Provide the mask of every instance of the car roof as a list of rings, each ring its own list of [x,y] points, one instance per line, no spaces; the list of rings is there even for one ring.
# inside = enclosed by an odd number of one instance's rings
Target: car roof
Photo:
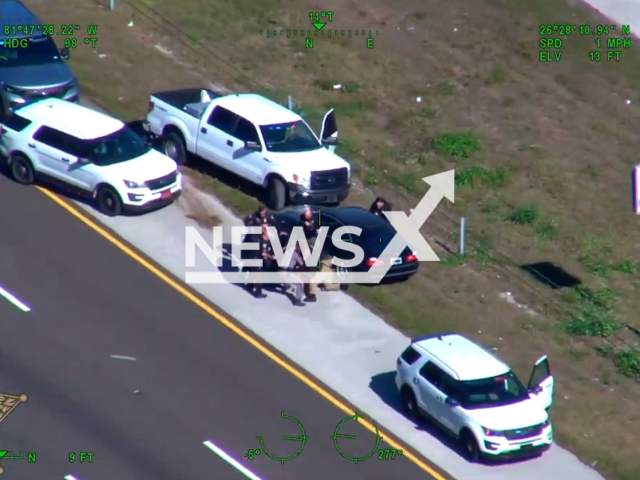
[[[390,225],[382,218],[361,207],[355,206],[346,206],[344,207],[335,207],[332,211],[327,213],[332,215],[343,224],[348,225],[357,225],[363,228],[385,228]]]
[[[259,94],[237,94],[224,96],[217,99],[217,104],[245,118],[258,125],[269,125],[294,122],[301,120],[301,117],[285,107],[260,95]]]
[[[341,206],[337,207],[294,205],[285,208],[275,213],[276,215],[288,218],[297,218],[303,213],[306,208],[311,208],[314,213],[321,212],[322,215],[328,215],[335,218],[344,225],[356,225],[362,228],[389,228],[390,226],[385,220],[358,206]]]
[[[59,99],[49,98],[26,104],[14,110],[16,114],[32,121],[41,123],[73,135],[82,139],[93,139],[103,137],[119,130],[125,126],[123,122],[95,110]]]
[[[510,367],[479,345],[458,333],[443,333],[420,337],[412,340],[412,345],[426,352],[450,370],[454,377],[462,381],[476,380],[498,376],[510,372]]]
[[[32,33],[20,31],[16,29],[16,31],[11,30],[11,34],[4,34],[4,28],[0,29],[0,40],[6,38],[18,38],[42,36],[40,29],[35,28],[39,25],[42,25],[42,21],[22,3],[16,0],[2,0],[0,3],[0,25],[5,26],[10,25],[21,26],[26,25],[33,26],[34,31]]]

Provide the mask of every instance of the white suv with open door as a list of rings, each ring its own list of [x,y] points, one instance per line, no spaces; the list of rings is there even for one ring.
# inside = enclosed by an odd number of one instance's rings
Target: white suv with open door
[[[552,443],[552,428],[547,411],[552,402],[554,382],[547,357],[543,357],[536,362],[527,387],[523,384],[507,365],[483,348],[460,334],[444,333],[415,338],[397,360],[396,383],[406,411],[414,417],[424,416],[434,421],[447,433],[459,440],[469,461],[536,456],[549,448]]]
[[[58,99],[50,98],[26,104],[16,108],[1,126],[0,154],[7,160],[10,173],[16,182],[27,185],[38,179],[43,179],[66,191],[83,194],[95,200],[101,212],[109,216],[116,216],[123,212],[139,212],[149,210],[172,202],[181,194],[181,176],[173,160],[150,147],[144,139],[119,120],[94,110]]]

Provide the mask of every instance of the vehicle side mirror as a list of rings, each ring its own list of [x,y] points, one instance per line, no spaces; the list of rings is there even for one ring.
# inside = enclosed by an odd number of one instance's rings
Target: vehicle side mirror
[[[62,48],[60,51],[61,58],[65,60],[69,60],[70,58],[70,49],[68,48]]]
[[[451,397],[448,397],[445,399],[445,403],[450,406],[453,407],[459,406],[459,402]]]
[[[91,163],[89,159],[87,158],[82,158],[78,157],[77,162],[82,165],[86,165]]]
[[[248,141],[244,143],[244,148],[247,150],[255,152],[260,152],[262,151],[262,147],[259,143]]]
[[[337,137],[329,137],[322,140],[322,144],[325,146],[333,146],[337,144]]]

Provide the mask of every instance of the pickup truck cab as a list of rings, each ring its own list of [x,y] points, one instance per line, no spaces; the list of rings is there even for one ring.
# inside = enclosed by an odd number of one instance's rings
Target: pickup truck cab
[[[320,138],[316,136],[306,122],[294,112],[258,94],[235,94],[220,96],[208,89],[186,89],[160,92],[151,95],[144,128],[150,134],[160,139],[163,152],[179,164],[186,164],[189,154],[193,154],[267,190],[268,206],[276,211],[291,203],[338,204],[347,197],[350,185],[350,165],[334,153],[338,135],[335,114],[332,109],[325,115]]]
[[[1,124],[0,155],[4,158],[11,176],[17,182],[23,185],[30,185],[41,179],[48,181],[64,191],[84,194],[94,199],[100,211],[107,216],[115,216],[124,212],[139,213],[172,203],[181,194],[181,176],[174,161],[149,146],[144,139],[119,120],[97,111],[59,99],[49,98],[25,104],[13,109],[13,114]]]

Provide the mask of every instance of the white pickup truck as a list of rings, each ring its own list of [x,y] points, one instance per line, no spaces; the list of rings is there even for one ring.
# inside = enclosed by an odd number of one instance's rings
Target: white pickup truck
[[[293,203],[338,204],[347,197],[350,185],[350,165],[334,153],[338,135],[334,110],[330,110],[324,118],[319,139],[304,120],[294,112],[258,94],[235,94],[220,96],[208,89],[182,89],[155,93],[151,95],[144,127],[148,133],[160,139],[163,152],[179,164],[185,164],[191,153],[266,189],[268,206],[276,210]]]

